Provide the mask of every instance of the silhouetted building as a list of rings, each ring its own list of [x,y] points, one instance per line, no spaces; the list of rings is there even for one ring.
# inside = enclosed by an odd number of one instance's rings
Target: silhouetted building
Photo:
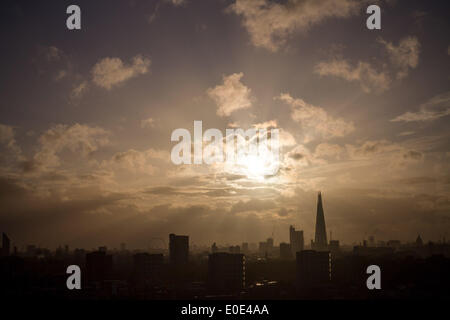
[[[214,253],[218,252],[218,248],[215,242],[214,242],[212,246],[211,247],[211,252]]]
[[[245,243],[242,243],[242,253],[247,254],[249,253],[249,244],[247,242],[243,242]]]
[[[189,237],[180,235],[170,234],[169,237],[169,259],[171,264],[174,265],[187,264],[189,257]]]
[[[105,251],[97,251],[86,254],[86,264],[87,278],[89,282],[109,280],[111,276],[113,263],[112,259],[112,255],[107,255]]]
[[[135,278],[139,280],[145,280],[149,281],[154,282],[160,279],[164,261],[163,254],[154,254],[142,253],[138,253],[133,256],[133,270]]]
[[[416,240],[416,246],[418,247],[422,247],[423,245],[423,241],[420,235],[419,234]]]
[[[0,253],[1,256],[9,256],[10,254],[10,240],[6,234],[7,233],[2,233],[2,247]]]
[[[240,253],[240,248],[237,244],[236,246],[230,246],[229,248],[229,252],[232,253]]]
[[[330,240],[329,247],[329,249],[333,254],[336,253],[340,252],[340,244],[339,240]]]
[[[274,239],[272,238],[268,238],[266,242],[267,244],[267,254],[271,256],[272,254],[273,256],[274,248]]]
[[[313,249],[317,250],[318,251],[326,251],[328,246],[326,229],[322,199],[321,193],[320,191],[318,195],[317,212],[316,218],[315,239]]]
[[[294,227],[291,225],[289,229],[290,240],[290,244],[292,255],[292,257],[295,257],[296,253],[300,251],[304,250],[304,240],[303,231],[296,231]]]
[[[259,242],[259,254],[262,256],[267,257],[268,253],[267,242]]]
[[[331,256],[330,252],[322,251],[306,250],[300,251],[302,252],[297,252],[296,256],[297,270],[297,278],[298,288],[302,289],[303,288],[316,287],[328,284],[331,279]]]
[[[84,249],[82,249],[76,248],[73,252],[73,257],[76,264],[80,265],[85,264],[86,253]]]
[[[245,256],[241,254],[219,253],[209,254],[208,269],[208,286],[211,291],[216,292],[232,292],[241,290],[245,285]]]
[[[390,255],[394,253],[394,249],[395,248],[383,246],[385,247],[378,247],[358,246],[354,246],[353,251],[354,255],[367,256],[375,256]]]
[[[368,246],[374,247],[375,245],[375,237],[373,236],[369,236],[369,239]]]
[[[280,243],[280,258],[285,260],[292,259],[293,255],[292,254],[291,245],[287,243]]]
[[[401,241],[399,240],[388,240],[386,244],[388,247],[392,247],[392,248],[396,249],[400,248],[401,244]]]
[[[26,251],[26,255],[29,257],[34,257],[36,255],[37,249],[35,245],[27,245]]]

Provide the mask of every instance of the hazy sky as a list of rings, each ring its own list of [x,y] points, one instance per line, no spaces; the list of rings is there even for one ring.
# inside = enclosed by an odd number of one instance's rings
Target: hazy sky
[[[317,191],[322,190],[327,230],[346,244],[366,238],[412,240],[420,233],[426,242],[450,236],[450,53],[448,1],[258,0],[88,0],[84,1],[2,1],[0,13],[2,46],[0,64],[0,231],[6,231],[18,246],[30,243],[53,247],[64,244],[89,248],[104,244],[118,247],[121,241],[138,248],[147,248],[154,237],[167,239],[169,233],[190,234],[191,244],[258,242],[274,234],[275,242],[287,241],[289,224],[304,230],[307,244],[313,238]],[[193,133],[193,120],[202,120],[204,129],[265,127],[281,129],[281,168],[275,177],[253,176],[244,171],[233,174],[216,165],[173,165],[170,159],[172,130],[183,127]],[[77,3],[82,9],[82,30],[69,32],[66,27],[66,7]],[[382,29],[373,31],[366,29],[367,5],[377,3],[382,7]]]

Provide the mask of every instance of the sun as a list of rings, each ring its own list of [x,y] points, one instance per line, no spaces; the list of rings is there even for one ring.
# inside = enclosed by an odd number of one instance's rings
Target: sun
[[[255,155],[248,154],[241,157],[236,162],[233,166],[234,173],[242,174],[253,180],[263,181],[268,176],[273,176],[278,170],[279,163],[275,158],[271,152]]]
[[[249,177],[260,179],[264,178],[266,174],[266,165],[264,160],[262,157],[258,156],[249,155],[243,159],[246,175]]]

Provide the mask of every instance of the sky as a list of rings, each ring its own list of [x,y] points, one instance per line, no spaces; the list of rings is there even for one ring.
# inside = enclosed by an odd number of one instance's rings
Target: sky
[[[0,57],[0,228],[20,247],[31,243],[52,248],[65,244],[75,247],[119,246],[123,241],[133,248],[148,248],[159,237],[167,241],[169,233],[189,235],[191,245],[256,243],[272,236],[276,243],[287,241],[289,224],[305,232],[305,243],[313,239],[318,190],[322,192],[327,231],[344,244],[358,243],[372,235],[378,240],[413,241],[419,233],[426,242],[450,237],[450,45],[447,1],[261,0],[182,0],[2,1],[0,13],[0,35],[4,42]],[[219,164],[173,164],[170,154],[175,145],[170,136],[175,129],[184,128],[193,134],[195,120],[202,121],[203,129],[216,128],[223,132],[228,128],[277,128],[280,133],[280,156],[278,173],[268,176],[259,172],[257,158],[232,171]],[[381,31],[366,28],[366,6],[377,3],[381,9]],[[66,29],[66,7],[76,3],[81,9],[81,30]]]

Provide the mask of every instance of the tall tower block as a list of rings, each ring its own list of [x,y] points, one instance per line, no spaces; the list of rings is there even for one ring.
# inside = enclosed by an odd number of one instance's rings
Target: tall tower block
[[[326,227],[325,223],[324,212],[322,203],[322,199],[321,192],[319,192],[318,196],[317,211],[316,220],[315,237],[315,241],[314,245],[316,250],[326,250],[328,245],[327,238]]]

